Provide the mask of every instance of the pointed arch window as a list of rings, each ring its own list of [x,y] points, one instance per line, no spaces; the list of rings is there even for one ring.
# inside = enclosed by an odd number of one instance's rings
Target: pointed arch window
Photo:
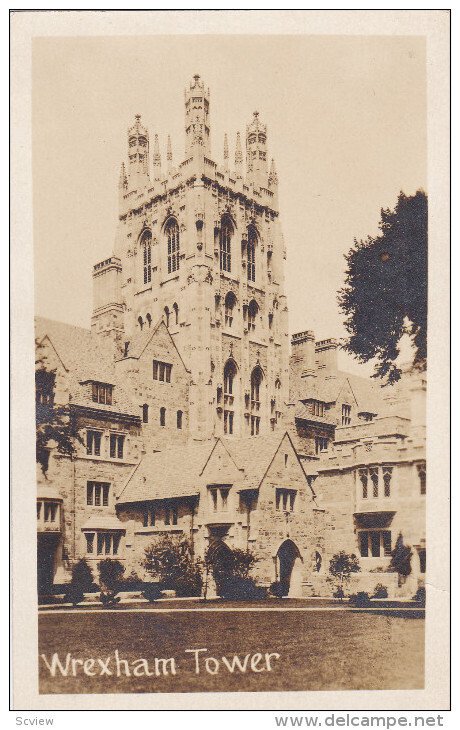
[[[223,271],[231,272],[231,240],[233,232],[233,227],[228,218],[223,218],[221,223],[220,234],[220,239],[219,243],[220,247],[220,269]]]
[[[142,235],[141,239],[141,243],[143,266],[143,280],[144,284],[151,283],[151,272],[152,250],[152,234],[150,230],[146,230]]]
[[[174,303],[173,308],[174,315],[174,319],[176,326],[179,322],[179,308],[177,304],[178,303]]]
[[[167,249],[168,273],[172,273],[179,270],[180,242],[179,226],[175,219],[172,219],[166,224],[165,231],[167,239]]]
[[[250,415],[251,423],[251,435],[258,435],[260,431],[261,392],[261,388],[263,380],[263,374],[261,369],[258,365],[251,373],[251,411]]]
[[[234,433],[234,401],[235,379],[237,372],[236,363],[231,359],[225,364],[224,371],[224,434],[230,435]]]
[[[250,226],[248,229],[247,256],[247,277],[248,281],[255,282],[256,280],[256,267],[255,258],[256,252],[257,234],[254,226]]]
[[[170,321],[170,311],[168,307],[166,306],[164,309],[164,320],[167,327],[169,327]]]
[[[226,295],[224,304],[225,312],[225,326],[231,329],[233,322],[234,314],[234,310],[236,303],[236,298],[235,294],[230,290]]]
[[[259,309],[257,302],[252,299],[248,306],[248,313],[247,322],[249,331],[254,331],[256,328],[256,321]]]
[[[143,423],[148,423],[149,419],[149,408],[148,404],[143,404],[142,407],[142,417]]]

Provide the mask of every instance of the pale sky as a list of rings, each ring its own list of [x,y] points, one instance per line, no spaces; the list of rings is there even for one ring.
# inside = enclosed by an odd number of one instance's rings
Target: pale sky
[[[153,135],[158,133],[164,165],[166,161],[166,136],[171,135],[175,165],[184,158],[184,88],[197,72],[211,90],[211,140],[213,160],[223,162],[223,133],[228,132],[232,163],[237,129],[243,135],[255,109],[268,127],[268,155],[275,158],[280,187],[280,211],[287,251],[286,274],[291,333],[312,328],[318,340],[346,335],[336,300],[336,293],[344,280],[345,254],[356,239],[376,234],[381,207],[394,207],[401,188],[407,195],[426,185],[426,107],[425,42],[423,38],[388,36],[200,36],[45,38],[34,40],[33,67],[33,157],[36,314],[86,327],[90,327],[93,264],[111,255],[117,222],[119,168],[126,155],[126,130],[138,112],[149,131],[152,149]],[[342,353],[339,360],[343,368],[363,373],[362,367]]]

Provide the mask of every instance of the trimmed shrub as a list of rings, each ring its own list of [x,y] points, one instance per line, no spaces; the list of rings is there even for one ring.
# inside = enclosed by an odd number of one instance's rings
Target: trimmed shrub
[[[65,594],[64,601],[76,605],[84,600],[84,593],[89,592],[94,585],[92,571],[85,560],[81,559],[73,566],[71,580],[70,584]]]
[[[425,586],[419,586],[417,590],[415,595],[413,596],[413,600],[418,602],[425,606],[426,600],[426,590]]]
[[[132,591],[137,590],[142,590],[143,586],[143,581],[136,572],[137,571],[132,570],[130,574],[124,578],[120,584],[120,590]]]
[[[255,580],[250,578],[231,577],[225,581],[221,587],[220,596],[226,600],[264,600],[267,596],[267,591],[264,587],[257,586]]]
[[[270,585],[269,590],[270,594],[276,597],[281,598],[288,595],[289,587],[287,583],[283,581],[275,581]]]
[[[162,585],[159,583],[150,583],[146,585],[142,595],[150,602],[153,602],[161,598],[162,594]]]
[[[373,593],[372,598],[381,599],[388,598],[388,590],[386,586],[380,583],[378,583],[375,587]]]
[[[105,606],[112,606],[120,602],[120,597],[113,591],[108,591],[106,592],[101,592],[100,597],[101,603]]]
[[[350,604],[360,607],[365,606],[369,606],[371,602],[370,598],[368,593],[364,591],[359,591],[359,592],[350,596],[349,601]]]
[[[73,585],[71,583],[64,597],[64,603],[71,603],[75,606],[80,603],[84,600],[84,591],[77,585]]]
[[[97,567],[99,572],[101,593],[100,599],[103,605],[113,605],[119,602],[120,598],[116,595],[120,591],[125,568],[119,560],[106,559],[99,562]]]
[[[201,596],[203,580],[202,582],[201,572],[195,574],[191,574],[177,579],[175,584],[176,597],[197,597]]]

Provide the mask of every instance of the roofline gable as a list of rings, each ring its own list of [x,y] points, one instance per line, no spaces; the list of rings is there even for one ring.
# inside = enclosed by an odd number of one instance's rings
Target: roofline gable
[[[62,359],[51,338],[48,334],[44,334],[41,340],[38,340],[38,345],[43,345],[46,339],[48,342],[65,371],[67,374],[69,371],[69,369],[65,364]]]
[[[226,445],[223,440],[219,437],[215,437],[215,442],[206,460],[204,465],[199,474],[200,477],[203,476],[205,470],[219,442],[220,443],[229,457],[231,461],[239,472],[244,471],[235,461],[234,457],[229,451]]]
[[[128,355],[116,361],[116,362],[120,362],[127,359],[135,359],[139,360],[142,356],[155,335],[157,334],[162,325],[165,329],[167,334],[186,372],[190,374],[190,370],[187,367],[183,358],[172,336],[163,319],[161,318],[152,329],[151,335],[146,341],[144,346],[138,355]]]

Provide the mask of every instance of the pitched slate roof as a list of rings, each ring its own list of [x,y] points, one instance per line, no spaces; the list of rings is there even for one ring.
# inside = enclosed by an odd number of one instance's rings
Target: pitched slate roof
[[[326,377],[320,373],[314,378],[305,379],[304,384],[304,391],[300,400],[304,401],[312,399],[328,403],[332,403],[336,402],[342,389],[348,382],[355,397],[358,405],[358,411],[367,412],[377,414],[382,410],[383,404],[383,400],[379,388],[366,378],[341,371],[337,371],[336,377]]]
[[[215,444],[215,439],[204,442],[191,442],[186,445],[178,445],[167,447],[163,451],[150,453],[145,455],[131,473],[117,497],[118,503],[131,503],[173,497],[198,495],[201,483],[200,476],[209,455]]]
[[[68,374],[69,392],[72,404],[89,407],[102,411],[140,416],[139,406],[134,403],[126,392],[115,371],[114,349],[108,342],[97,335],[92,334],[90,330],[72,325],[44,318],[39,317],[35,318],[35,331],[37,340],[41,343],[48,339]],[[90,381],[95,381],[114,385],[113,400],[112,406],[93,402],[89,386],[84,384]]]
[[[257,489],[260,485],[285,435],[286,434],[271,434],[255,436],[250,438],[236,439],[226,439],[225,442],[228,449],[233,456],[236,462],[243,471],[244,476],[241,487],[245,489],[253,488]]]
[[[272,434],[240,439],[229,439],[215,438],[202,442],[191,442],[185,446],[171,446],[162,451],[145,455],[139,464],[135,467],[117,498],[118,503],[131,503],[159,499],[198,495],[201,487],[207,484],[218,483],[231,483],[238,489],[258,489],[270,465],[286,434]],[[235,470],[226,467],[222,470],[217,467],[215,473],[207,467],[211,462],[213,453],[220,442],[235,465]],[[235,471],[240,471],[235,480]]]

